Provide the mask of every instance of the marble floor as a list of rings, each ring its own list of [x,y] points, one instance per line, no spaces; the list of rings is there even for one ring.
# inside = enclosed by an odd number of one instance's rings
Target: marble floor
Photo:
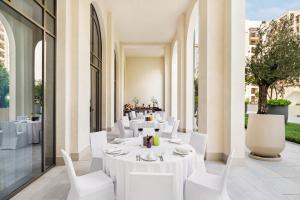
[[[233,166],[231,172],[228,184],[229,196],[230,194],[232,200],[300,200],[300,145],[288,142],[287,141],[285,150],[283,153],[283,159],[279,162],[270,162],[253,160],[247,157],[244,164],[240,166]],[[69,187],[70,187],[65,169],[62,165],[54,168],[37,180],[13,198],[13,200],[61,200],[66,199]],[[87,173],[90,164],[89,157],[85,159],[74,163],[77,174],[80,175]],[[209,172],[217,174],[222,172],[224,164],[220,162],[210,162],[206,162],[206,166]]]

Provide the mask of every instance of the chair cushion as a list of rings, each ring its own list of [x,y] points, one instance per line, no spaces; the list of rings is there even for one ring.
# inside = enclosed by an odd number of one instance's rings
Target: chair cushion
[[[85,196],[91,193],[101,190],[103,190],[112,186],[113,186],[113,181],[102,171],[98,171],[96,172],[90,173],[82,176],[78,176],[76,180],[77,185],[78,183],[79,195],[81,196]]]
[[[216,175],[212,174],[197,170],[190,176],[189,176],[187,181],[191,182],[195,184],[203,186],[208,188],[213,189],[220,192],[220,191],[222,187],[222,182],[221,184],[222,179],[221,177]]]

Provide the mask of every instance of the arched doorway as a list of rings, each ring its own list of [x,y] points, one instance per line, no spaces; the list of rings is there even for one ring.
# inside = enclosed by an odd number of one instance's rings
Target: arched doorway
[[[100,25],[96,11],[93,5],[91,3],[90,10],[90,67],[91,85],[90,108],[90,132],[94,132],[102,130],[101,122],[102,120],[101,113],[102,85],[102,40],[101,36]]]

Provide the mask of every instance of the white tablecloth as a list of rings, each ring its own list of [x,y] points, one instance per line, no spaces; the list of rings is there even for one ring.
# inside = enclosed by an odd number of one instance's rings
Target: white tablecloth
[[[21,124],[23,124],[27,127],[26,128],[28,139],[28,144],[39,144],[40,142],[41,137],[42,123],[41,121],[37,121],[25,120],[27,121],[22,121]]]
[[[143,172],[166,173],[173,173],[175,177],[176,183],[176,189],[177,195],[175,200],[183,200],[184,183],[187,178],[194,170],[197,166],[197,157],[195,151],[189,144],[184,144],[193,151],[190,154],[184,157],[179,156],[173,154],[173,150],[178,145],[169,143],[166,139],[161,139],[161,145],[158,147],[153,147],[150,149],[145,148],[140,146],[142,138],[130,138],[124,143],[119,146],[125,150],[128,150],[130,153],[126,155],[116,156],[116,157],[104,153],[103,162],[103,169],[107,175],[109,175],[116,183],[116,194],[117,200],[126,200],[126,185],[128,185],[127,178],[130,172]],[[164,161],[157,160],[152,162],[146,161],[136,161],[136,155],[140,154],[141,155],[148,153],[150,151],[159,155],[163,152]],[[110,144],[104,148],[108,148],[112,145]]]
[[[159,122],[155,120],[153,121],[146,121],[142,119],[143,120],[131,120],[130,123],[130,127],[134,132],[134,136],[138,136],[138,128],[150,128],[154,129],[157,128],[161,130],[161,131],[166,129],[168,125],[168,123],[167,121]]]

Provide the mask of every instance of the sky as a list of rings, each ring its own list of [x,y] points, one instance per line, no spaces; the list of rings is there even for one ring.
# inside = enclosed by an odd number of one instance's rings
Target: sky
[[[300,12],[300,0],[246,0],[246,15],[248,20],[255,20],[264,21],[264,20],[268,21],[276,18],[280,16],[286,11],[292,11],[299,10]]]

